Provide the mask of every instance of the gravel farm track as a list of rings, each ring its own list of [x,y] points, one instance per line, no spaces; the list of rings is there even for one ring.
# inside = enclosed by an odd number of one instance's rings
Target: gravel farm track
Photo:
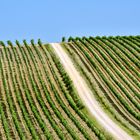
[[[89,37],[75,38],[71,37],[66,41],[64,37],[61,43],[42,43],[40,39],[35,43],[33,39],[29,43],[25,40],[21,43],[16,40],[14,45],[10,40],[6,44],[2,41],[0,41],[0,140],[82,140],[140,140],[140,36],[131,36],[101,37]]]
[[[78,72],[75,68],[70,59],[59,43],[51,43],[51,47],[52,46],[59,57],[65,69],[68,73],[74,84],[79,94],[79,95],[86,106],[95,118],[99,121],[101,125],[103,125],[105,129],[113,135],[116,139],[120,140],[124,139],[128,140],[132,140],[132,138],[128,135],[127,135],[125,131],[124,131],[115,124],[103,111],[98,103],[95,99],[93,95],[92,94],[91,90],[90,90],[85,82]]]

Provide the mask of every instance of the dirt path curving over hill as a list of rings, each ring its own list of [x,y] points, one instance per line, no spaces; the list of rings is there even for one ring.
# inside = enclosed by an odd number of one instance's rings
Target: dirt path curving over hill
[[[56,53],[59,57],[65,69],[69,75],[73,82],[81,98],[85,105],[91,113],[98,121],[109,133],[113,135],[115,139],[120,140],[132,140],[132,138],[123,130],[109,118],[107,114],[105,113],[104,112],[98,103],[93,95],[91,90],[88,87],[86,83],[82,77],[81,78],[80,74],[75,68],[71,60],[63,49],[59,43],[51,43],[51,45],[54,49]]]

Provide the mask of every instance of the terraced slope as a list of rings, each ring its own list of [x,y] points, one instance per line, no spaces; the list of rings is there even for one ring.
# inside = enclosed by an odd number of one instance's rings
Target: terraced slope
[[[58,58],[52,49],[49,45],[43,45],[39,39],[38,44],[39,45],[35,45],[33,40],[31,41],[31,45],[28,45],[24,39],[22,47],[17,40],[15,48],[9,40],[8,42],[9,46],[5,47],[4,43],[1,42],[0,53],[0,110],[1,117],[0,122],[0,139],[57,139],[83,139],[81,140],[87,139],[91,140],[96,139],[106,139],[107,137],[102,130],[100,130],[95,122],[88,117],[83,112],[84,107],[69,77],[63,68]]]
[[[92,37],[86,38],[87,37],[79,38],[69,38],[69,43],[62,43],[63,47],[72,59],[74,64],[81,73],[82,77],[84,77],[96,98],[101,104],[105,111],[122,127],[123,127],[133,135],[133,132],[139,135],[140,133],[140,75],[140,54],[139,49],[140,51],[139,37],[133,37],[97,37],[96,38]],[[99,93],[98,87],[101,91]]]

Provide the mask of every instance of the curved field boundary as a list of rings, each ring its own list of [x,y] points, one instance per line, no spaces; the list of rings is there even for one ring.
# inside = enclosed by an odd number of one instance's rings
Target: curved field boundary
[[[92,95],[91,91],[90,90],[87,86],[86,84],[74,67],[70,59],[60,45],[56,43],[53,43],[51,44],[54,49],[60,58],[63,65],[73,81],[76,88],[79,94],[79,95],[84,102],[85,104],[94,116],[96,116],[96,118],[106,129],[118,139],[131,139],[131,137],[129,136],[113,122],[108,117],[102,110],[98,104],[97,102]]]
[[[99,80],[96,82],[100,81],[98,82],[102,85],[98,86],[101,88],[102,86],[104,90],[102,91],[106,97],[109,101],[110,103],[112,102],[113,107],[117,106],[116,110],[117,108],[117,110],[125,119],[130,121],[132,125],[133,124],[137,129],[137,124],[139,129],[139,125],[132,120],[130,116],[130,113],[126,110],[124,110],[124,107],[120,104],[117,102],[120,101],[116,98],[115,100],[115,96],[112,94],[113,95],[109,94],[112,92],[111,90],[109,91],[108,87],[104,87],[104,83],[103,85],[104,82],[102,80],[102,78]],[[85,58],[87,57],[83,55],[85,54],[82,55],[81,49],[79,49],[79,48],[76,44],[72,45],[72,43],[68,44],[71,46],[69,48],[73,50],[76,50],[77,48],[76,55],[78,54],[78,56],[80,56],[82,62],[83,60],[84,64],[82,67],[82,69],[84,65],[86,66],[89,71],[90,69],[90,73],[92,73],[94,78],[95,78],[97,80],[98,76],[97,78],[98,74],[100,74],[99,70],[98,68],[97,71],[96,75],[97,74],[96,78],[95,77],[95,72],[92,71],[95,70],[96,72],[96,70],[94,66],[91,68],[92,65],[88,65],[90,64],[89,59]],[[97,95],[99,95],[99,93],[94,94]],[[89,80],[88,76],[87,79]],[[81,54],[79,53],[80,51],[81,53]],[[89,63],[89,64],[87,63],[88,61]],[[86,74],[87,73],[83,74],[86,75]],[[92,85],[93,87],[95,86],[93,85]],[[96,91],[96,89],[93,90]],[[92,58],[93,60],[93,57]],[[96,67],[97,68],[97,65]]]

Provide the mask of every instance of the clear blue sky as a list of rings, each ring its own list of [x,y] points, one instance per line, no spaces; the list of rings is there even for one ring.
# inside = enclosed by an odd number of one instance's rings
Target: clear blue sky
[[[64,36],[67,38],[70,36],[94,36],[101,35],[99,36],[108,35],[140,35],[140,0],[0,0],[0,40],[6,41],[9,40],[13,41],[17,39],[21,41],[26,38],[28,42],[32,38],[36,40],[40,38],[45,42],[52,42],[61,41],[61,37]]]

